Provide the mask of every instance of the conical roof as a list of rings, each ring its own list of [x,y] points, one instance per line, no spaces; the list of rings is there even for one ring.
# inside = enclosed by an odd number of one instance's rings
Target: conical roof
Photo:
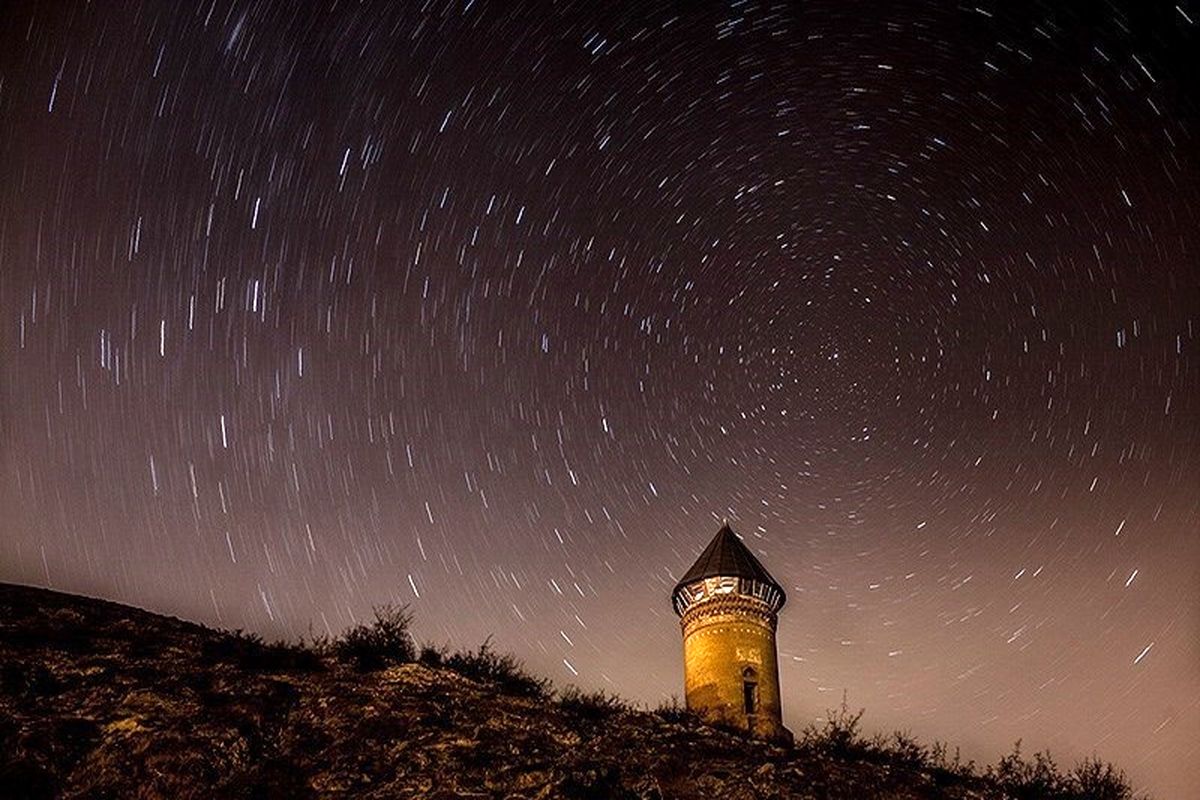
[[[726,522],[689,570],[684,575],[676,585],[673,594],[685,586],[712,577],[737,577],[759,581],[776,588],[786,600],[785,591],[734,532]]]

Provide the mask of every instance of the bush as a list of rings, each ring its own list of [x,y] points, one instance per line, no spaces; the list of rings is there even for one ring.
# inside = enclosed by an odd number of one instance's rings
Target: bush
[[[439,647],[429,644],[424,644],[421,649],[417,659],[420,664],[430,667],[440,667],[445,664],[447,657],[447,650],[443,647]]]
[[[921,744],[907,731],[895,731],[891,738],[883,741],[878,748],[889,763],[915,770],[929,767],[934,761],[928,748]]]
[[[940,741],[935,741],[928,751],[928,767],[940,773],[940,778],[970,778],[975,776],[976,766],[974,760],[963,763],[960,750],[956,746],[953,759],[949,759],[947,745]]]
[[[270,643],[265,642],[260,635],[239,629],[212,639],[205,640],[201,646],[201,661],[208,664],[222,662],[231,663],[250,671],[316,671],[324,668],[319,649],[304,642],[291,642],[280,640]]]
[[[333,652],[340,659],[351,662],[360,670],[372,670],[395,664],[412,663],[416,658],[415,646],[409,631],[413,615],[406,606],[385,605],[374,609],[375,620],[369,624],[358,624],[344,632],[332,645]]]
[[[589,722],[601,721],[617,714],[632,711],[630,705],[620,697],[600,691],[592,692],[584,692],[576,687],[571,686],[559,694],[558,701],[563,710]]]
[[[652,713],[664,721],[674,723],[693,723],[698,722],[699,718],[695,714],[680,703],[677,697],[672,696],[669,700],[662,702]]]
[[[1021,754],[1019,739],[1012,753],[1002,758],[994,768],[990,768],[988,774],[1005,792],[1016,800],[1041,800],[1045,798],[1062,797],[1066,794],[1068,787],[1060,774],[1056,765],[1047,752],[1036,753],[1032,761],[1026,761]]]
[[[1022,757],[1018,740],[1012,753],[1002,758],[996,766],[987,770],[987,775],[1014,800],[1132,800],[1135,796],[1123,772],[1096,759],[1089,759],[1076,766],[1070,773],[1062,774],[1048,753],[1037,752],[1030,762]]]
[[[936,741],[930,748],[921,744],[907,731],[899,731],[888,737],[877,735],[868,741],[860,733],[860,722],[864,711],[850,712],[844,695],[840,709],[827,711],[827,719],[821,727],[809,726],[802,734],[796,746],[814,755],[845,760],[862,760],[908,770],[928,772],[938,785],[960,784],[965,781],[973,785],[990,785],[999,790],[1007,800],[1138,800],[1124,773],[1110,764],[1092,758],[1080,763],[1070,772],[1062,772],[1048,753],[1040,751],[1027,760],[1022,754],[1020,741],[1016,742],[1013,751],[994,765],[978,772],[974,761],[963,762],[957,748],[951,760],[944,744]],[[678,703],[657,712],[665,720],[678,711]]]
[[[469,678],[494,683],[505,693],[524,697],[543,698],[548,696],[550,689],[550,683],[547,679],[534,677],[525,671],[522,664],[511,655],[497,653],[491,648],[490,637],[475,651],[457,652],[445,659],[446,666]]]
[[[1077,766],[1069,777],[1080,800],[1132,800],[1133,792],[1123,771],[1115,768],[1110,764],[1101,762],[1093,758],[1086,760]]]
[[[264,645],[256,658],[251,658],[251,668],[263,671],[289,671],[312,672],[323,670],[325,666],[320,653],[320,648],[311,645],[302,640],[297,642],[279,640]]]
[[[869,752],[871,745],[863,739],[860,729],[860,721],[866,709],[861,709],[854,713],[850,712],[845,694],[840,708],[827,710],[825,723],[820,728],[811,725],[802,732],[799,747],[824,755],[842,758],[860,758]]]

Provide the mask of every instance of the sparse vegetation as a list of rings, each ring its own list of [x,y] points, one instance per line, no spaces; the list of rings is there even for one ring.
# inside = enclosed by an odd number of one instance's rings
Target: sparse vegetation
[[[1037,798],[1064,797],[1064,777],[1059,772],[1057,766],[1048,753],[1036,752],[1031,760],[1025,760],[1021,753],[1021,742],[1017,741],[1012,753],[1003,757],[996,766],[988,769],[988,775],[1016,800],[1033,800]]]
[[[890,761],[896,765],[912,770],[928,768],[933,764],[930,749],[922,744],[907,731],[896,731],[889,737],[878,735],[872,740],[871,748],[877,752],[885,753]]]
[[[930,747],[921,744],[908,732],[897,731],[889,737],[878,735],[866,740],[861,731],[862,709],[852,712],[844,695],[841,707],[827,711],[824,725],[807,727],[796,744],[801,750],[840,760],[869,762],[931,775],[942,786],[957,784],[983,784],[997,787],[1003,791],[1005,800],[1134,800],[1134,793],[1124,773],[1111,765],[1094,759],[1086,760],[1069,772],[1063,773],[1047,751],[1036,753],[1028,760],[1022,755],[1019,740],[1012,752],[980,775],[973,761],[964,763],[956,749],[953,760],[948,759],[946,746],[939,742]]]
[[[439,667],[443,666],[446,660],[448,653],[447,648],[426,644],[421,647],[417,660],[420,664],[430,667]]]
[[[505,693],[523,697],[545,698],[550,694],[551,684],[548,679],[535,677],[526,672],[522,663],[510,654],[501,654],[492,649],[490,637],[475,651],[459,651],[445,658],[443,665],[469,678],[492,683]]]
[[[205,641],[201,649],[201,660],[205,663],[234,663],[245,670],[259,672],[290,671],[315,671],[325,668],[321,656],[322,648],[319,643],[291,642],[280,640],[268,643],[260,635],[238,629],[214,639]]]
[[[117,606],[0,585],[0,786],[15,796],[319,796],[321,787],[339,786],[342,795],[425,796],[432,785],[448,785],[470,796],[655,797],[729,796],[749,785],[775,787],[774,797],[914,800],[1135,800],[1124,773],[1093,758],[1065,772],[1045,752],[1026,759],[1020,747],[982,772],[940,743],[925,746],[906,730],[887,736],[864,736],[861,711],[846,702],[800,734],[795,748],[752,741],[733,728],[713,729],[674,699],[642,712],[615,695],[570,687],[555,693],[549,681],[529,674],[515,657],[496,652],[490,638],[474,651],[452,653],[444,646],[414,644],[408,608],[377,608],[373,622],[352,627],[341,638],[268,643],[255,633],[214,631]],[[414,662],[427,668],[375,674],[377,667]],[[35,637],[48,607],[52,632],[46,643]],[[84,639],[94,646],[83,655],[61,644]],[[332,668],[339,662],[364,670]]]
[[[664,721],[674,723],[699,723],[697,716],[686,708],[677,697],[672,696],[670,699],[659,704],[652,713]]]
[[[845,694],[840,709],[827,710],[824,724],[819,727],[812,725],[801,732],[798,743],[799,747],[821,755],[844,759],[851,758],[863,758],[870,750],[870,744],[863,738],[860,728],[860,721],[866,709],[859,709],[856,713],[849,710]]]
[[[1124,772],[1107,763],[1093,757],[1085,760],[1072,771],[1070,778],[1073,783],[1073,788],[1078,798],[1089,800],[1130,800],[1134,795]]]
[[[412,615],[407,606],[384,605],[374,609],[374,621],[369,624],[359,624],[350,628],[333,642],[332,649],[337,658],[350,662],[361,671],[375,670],[388,666],[414,662],[416,655],[416,647],[410,632]]]
[[[1133,800],[1134,793],[1124,773],[1111,765],[1094,759],[1086,760],[1067,773],[1063,774],[1048,753],[1035,753],[1031,761],[1021,755],[1021,744],[1018,740],[1013,751],[987,770],[986,776],[1014,800]]]
[[[557,694],[559,705],[567,712],[587,722],[598,722],[619,714],[633,711],[632,705],[618,696],[601,691],[589,692],[582,691],[577,687],[571,686]]]

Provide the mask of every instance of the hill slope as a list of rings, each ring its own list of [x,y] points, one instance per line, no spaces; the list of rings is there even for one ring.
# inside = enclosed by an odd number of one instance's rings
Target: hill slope
[[[998,780],[930,766],[926,753],[904,758],[904,748],[873,749],[854,737],[840,742],[838,731],[797,748],[781,748],[706,727],[681,712],[638,712],[610,699],[573,695],[556,701],[545,694],[545,686],[484,651],[463,660],[426,653],[433,666],[411,663],[364,670],[345,650],[273,645],[119,605],[32,588],[0,584],[0,787],[21,797],[201,797],[822,798],[1006,798]],[[1120,798],[1122,794],[1072,795]]]

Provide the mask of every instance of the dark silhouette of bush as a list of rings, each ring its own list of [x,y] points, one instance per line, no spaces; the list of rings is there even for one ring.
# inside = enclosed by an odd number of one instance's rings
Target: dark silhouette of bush
[[[1022,757],[1019,739],[1012,753],[1002,758],[995,767],[990,767],[984,775],[1015,800],[1133,800],[1134,793],[1123,772],[1096,759],[1088,759],[1078,765],[1069,773],[1061,773],[1049,753],[1041,752],[1035,753],[1031,761]]]
[[[268,643],[258,634],[239,629],[214,640],[205,640],[201,650],[202,663],[231,663],[251,672],[298,671],[310,672],[324,669],[324,664],[321,657],[321,645],[317,643],[291,642],[280,640]]]
[[[620,697],[603,691],[585,692],[572,685],[558,694],[559,706],[565,711],[584,721],[595,722],[605,720],[618,714],[633,711],[632,706]]]
[[[426,644],[421,647],[417,660],[420,664],[430,667],[440,667],[444,665],[447,658],[447,648]]]
[[[947,745],[940,741],[935,741],[930,747],[927,754],[927,766],[936,782],[940,785],[951,785],[974,779],[976,775],[976,766],[973,760],[963,762],[959,748],[955,748],[953,759],[949,758]]]
[[[901,766],[911,769],[921,769],[930,766],[933,762],[931,751],[907,731],[895,731],[890,738],[878,737],[872,744],[872,749],[883,755],[885,760],[894,765]]]
[[[824,725],[808,727],[800,736],[797,747],[812,754],[847,761],[866,761],[904,770],[927,773],[940,785],[984,782],[1000,789],[1008,800],[1136,800],[1124,773],[1109,764],[1093,759],[1086,760],[1069,772],[1062,772],[1048,753],[1040,752],[1027,759],[1022,755],[1019,740],[1012,752],[979,775],[973,761],[963,763],[957,750],[952,761],[948,758],[945,745],[937,742],[931,748],[921,744],[907,732],[896,732],[890,737],[877,735],[867,741],[859,728],[864,711],[851,712],[844,696],[840,709],[828,710]]]
[[[969,776],[975,773],[975,762],[971,760],[964,763],[961,757],[960,749],[956,747],[952,761],[949,757],[947,744],[936,739],[929,749],[928,757],[930,762],[935,768],[949,772]]]
[[[279,640],[264,645],[256,665],[260,671],[319,671],[326,668],[319,648],[303,641],[293,642]]]
[[[664,721],[674,723],[686,723],[699,724],[699,717],[680,703],[678,698],[673,696],[668,700],[661,703],[652,713]]]
[[[365,671],[378,669],[391,665],[410,663],[416,659],[416,648],[409,631],[413,615],[406,606],[383,605],[374,609],[374,621],[369,624],[358,624],[349,629],[333,642],[332,650],[339,659],[350,662],[360,670]]]
[[[1124,772],[1107,763],[1094,758],[1090,758],[1079,764],[1072,772],[1070,778],[1080,800],[1132,800],[1134,795]]]
[[[860,729],[860,721],[866,709],[861,709],[852,713],[849,709],[845,694],[840,708],[827,710],[824,724],[819,727],[811,724],[803,731],[797,744],[799,748],[822,755],[845,759],[861,759],[871,751],[871,744],[864,739]]]
[[[1031,761],[1026,761],[1021,754],[1021,744],[1019,740],[1015,745],[1012,753],[1003,757],[994,768],[989,769],[989,774],[1004,791],[1016,800],[1046,800],[1050,798],[1066,797],[1067,786],[1055,763],[1047,753],[1042,752],[1036,753]]]
[[[491,647],[490,637],[482,643],[477,651],[462,651],[454,653],[445,659],[445,666],[467,677],[477,680],[493,683],[505,693],[529,698],[545,698],[550,694],[551,683],[548,679],[535,677],[526,672],[520,661],[510,654],[499,654]]]

